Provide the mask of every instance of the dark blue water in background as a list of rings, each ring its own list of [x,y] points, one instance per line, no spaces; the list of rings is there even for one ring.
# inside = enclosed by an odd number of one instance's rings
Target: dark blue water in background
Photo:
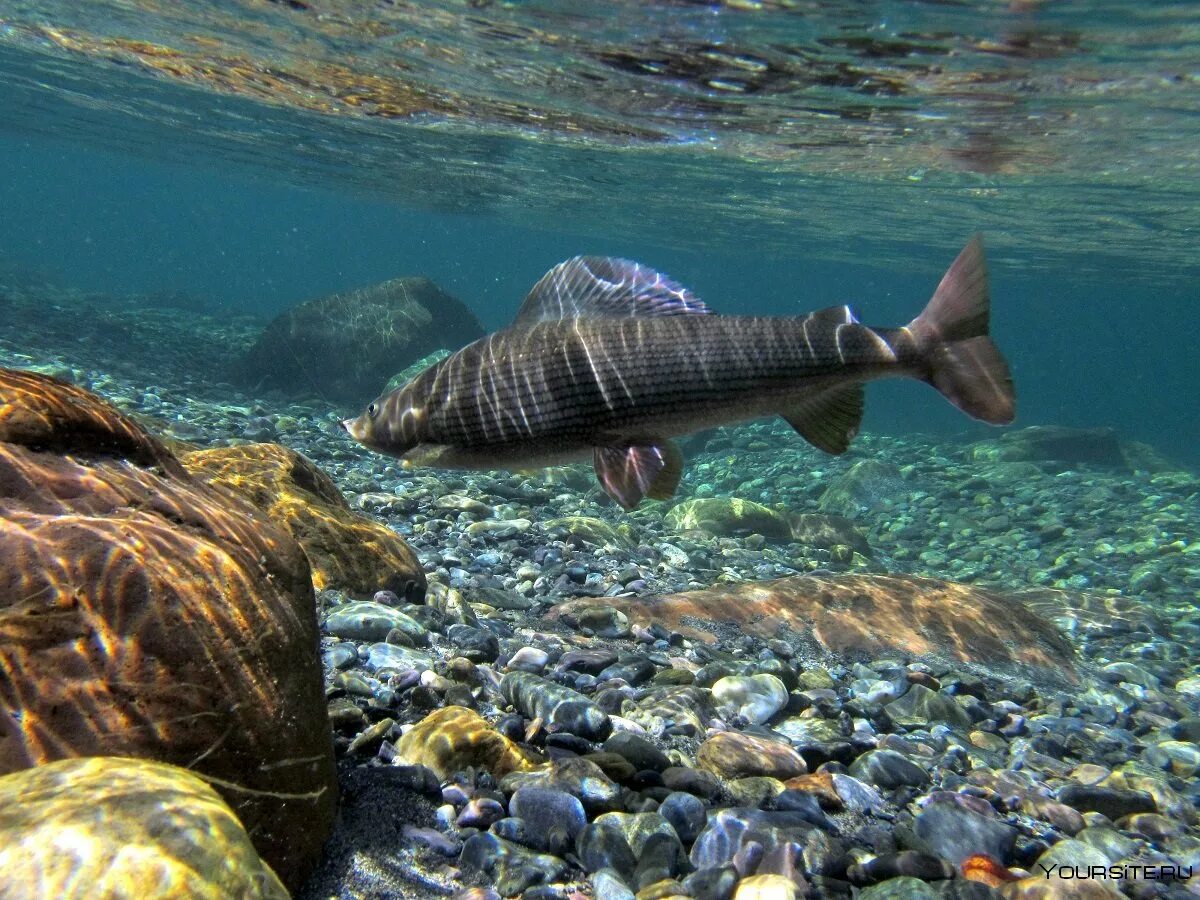
[[[795,247],[791,256],[758,252],[754,244],[716,240],[704,250],[674,246],[670,232],[653,244],[624,237],[618,221],[607,236],[573,234],[570,223],[548,218],[539,230],[482,215],[410,209],[361,195],[297,187],[200,159],[189,165],[155,162],[49,138],[0,135],[0,248],[4,257],[82,290],[116,294],[184,292],[202,304],[269,317],[305,299],[402,275],[425,274],[468,303],[488,329],[504,326],[533,282],[556,261],[580,253],[619,255],[644,261],[686,284],[720,312],[786,315],[845,301],[853,304],[864,322],[881,325],[903,324],[920,309],[968,234],[949,234],[908,273],[872,266],[873,246],[855,247],[859,264],[823,261],[819,248]],[[992,269],[994,330],[1014,369],[1019,399],[1019,424],[1110,425],[1193,467],[1200,466],[1200,415],[1196,414],[1200,375],[1195,348],[1199,291],[1193,277],[1126,266],[1080,277],[1065,260],[1063,270],[1021,272],[1018,259]],[[922,385],[892,382],[870,386],[865,429],[897,433],[983,434],[987,429],[967,421]],[[881,248],[905,223],[880,221],[878,231]]]

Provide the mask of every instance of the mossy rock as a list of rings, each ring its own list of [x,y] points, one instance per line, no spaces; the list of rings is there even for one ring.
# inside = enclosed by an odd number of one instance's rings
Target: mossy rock
[[[719,537],[733,537],[752,533],[761,535],[769,539],[785,541],[792,539],[792,530],[786,518],[769,508],[753,501],[737,498],[701,498],[682,502],[671,509],[665,517],[666,526],[677,532],[697,530]]]
[[[599,546],[611,546],[625,548],[633,546],[631,540],[617,528],[598,518],[582,516],[567,516],[546,521],[542,525],[547,532],[561,532],[579,538],[587,543]]]
[[[415,554],[395,531],[352,510],[330,477],[303,455],[276,443],[258,443],[196,451],[181,457],[185,467],[200,479],[228,490],[249,502],[300,542],[311,564],[314,587],[318,590],[339,589],[356,596],[370,596],[380,589],[392,590],[405,599],[418,602],[424,597],[427,581]]]

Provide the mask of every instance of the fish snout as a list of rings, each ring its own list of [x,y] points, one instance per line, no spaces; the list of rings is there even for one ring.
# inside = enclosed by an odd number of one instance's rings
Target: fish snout
[[[362,424],[361,417],[349,418],[341,420],[340,424],[347,433],[355,440],[361,442],[365,436],[365,430]]]

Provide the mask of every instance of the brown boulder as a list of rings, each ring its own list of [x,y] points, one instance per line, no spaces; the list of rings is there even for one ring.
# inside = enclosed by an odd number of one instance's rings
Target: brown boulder
[[[236,811],[263,857],[290,886],[296,886],[311,866],[332,823],[336,802],[333,756],[317,648],[317,621],[309,567],[300,545],[252,508],[192,478],[164,446],[125,416],[82,389],[30,373],[0,369],[0,559],[0,755],[0,775],[67,757],[131,756],[171,763],[202,774]]]
[[[236,382],[256,389],[273,388],[292,396],[300,393],[363,406],[380,393],[392,374],[440,348],[455,350],[482,336],[483,330],[473,313],[461,302],[424,277],[404,277],[303,302],[274,319],[229,374]]]
[[[820,649],[839,656],[870,658],[893,652],[983,666],[992,669],[1073,681],[1075,677],[1074,649],[1051,623],[1008,594],[978,586],[912,576],[844,575],[828,577],[798,576],[770,581],[717,586],[706,589],[650,598],[610,598],[605,601],[627,614],[632,621],[655,621],[686,634],[712,642],[720,625],[732,623],[743,631],[768,639],[784,635],[817,644]],[[579,607],[580,600],[555,606],[550,615],[561,616]]]
[[[186,470],[204,481],[232,491],[291,534],[302,545],[311,565],[314,586],[319,590],[337,588],[354,595],[370,595],[381,589],[393,590],[402,597],[418,603],[425,595],[426,578],[414,553],[397,533],[352,511],[333,481],[317,466],[301,454],[278,444],[264,443],[195,451],[181,457]]]

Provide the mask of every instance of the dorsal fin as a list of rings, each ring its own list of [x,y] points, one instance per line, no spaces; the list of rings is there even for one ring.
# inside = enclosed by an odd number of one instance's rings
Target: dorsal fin
[[[573,318],[670,316],[684,314],[707,314],[711,311],[688,290],[660,273],[632,261],[612,257],[578,256],[556,265],[538,281],[526,297],[513,323],[528,325],[536,322]]]

